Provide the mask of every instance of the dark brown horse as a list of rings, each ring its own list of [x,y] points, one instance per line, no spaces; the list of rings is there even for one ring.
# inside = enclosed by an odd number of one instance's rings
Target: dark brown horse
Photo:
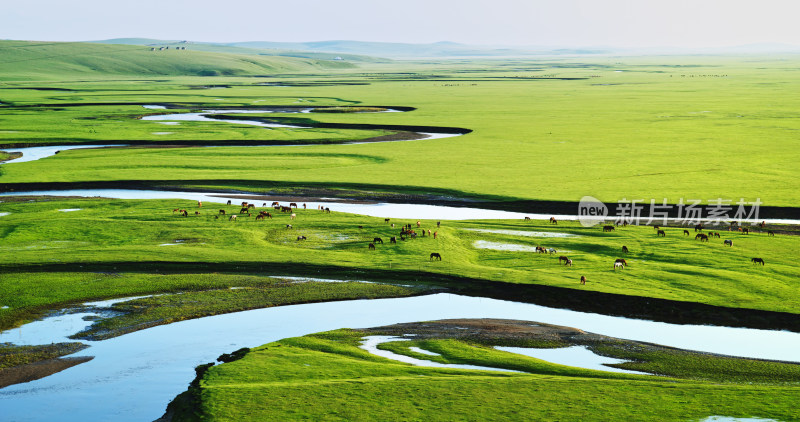
[[[562,261],[566,262],[571,260],[568,257],[564,256],[559,256],[559,265]]]
[[[369,243],[368,248],[370,250],[375,250],[375,244],[371,243]]]
[[[378,243],[383,244],[383,240],[379,237],[375,237],[373,241],[373,243],[377,244]]]
[[[769,237],[770,236],[775,236],[774,232],[770,230],[768,232]]]
[[[627,254],[628,252],[629,254],[629,251],[627,247],[623,245],[622,248],[622,252]]]
[[[759,264],[759,262],[762,266],[766,264],[762,258],[751,258],[751,262],[754,264]]]
[[[725,240],[724,241],[724,245],[727,245],[732,247],[732,240],[728,239],[727,239]]]
[[[290,209],[291,207],[298,208],[298,207],[297,203],[292,202],[292,203],[289,204]]]
[[[430,260],[438,259],[440,262],[442,259],[442,258],[440,254],[435,252],[430,254]]]
[[[684,235],[689,236],[690,236],[690,234],[688,230],[684,230],[683,233],[684,231]]]
[[[610,225],[606,225],[604,226],[603,227],[603,232],[608,232],[615,231],[615,227]]]
[[[587,281],[585,276],[581,276],[580,280],[580,284],[585,285]]]
[[[394,236],[390,238],[390,243],[394,244],[398,243],[397,242],[396,236],[395,238]]]
[[[657,232],[657,236],[665,237],[666,235],[664,230],[658,230]]]

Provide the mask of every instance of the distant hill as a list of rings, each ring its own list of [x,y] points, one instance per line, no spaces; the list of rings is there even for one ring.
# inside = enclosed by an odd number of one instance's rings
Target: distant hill
[[[366,63],[391,61],[384,58],[375,57],[359,54],[349,54],[342,52],[302,51],[302,49],[262,47],[249,47],[245,45],[199,42],[194,42],[183,40],[162,40],[143,38],[119,38],[114,39],[95,41],[88,41],[93,43],[153,46],[177,46],[184,47],[188,50],[237,54],[277,56],[307,58],[321,60],[341,60],[351,62],[362,62]]]
[[[555,49],[544,47],[515,47],[493,46],[476,46],[443,41],[435,43],[423,44],[393,43],[336,40],[330,41],[292,43],[270,42],[238,42],[225,45],[250,48],[300,50],[343,53],[395,58],[434,57],[446,57],[519,56],[562,54],[600,54],[610,52],[605,49]]]
[[[288,57],[254,54],[236,54],[228,52],[198,51],[190,49],[178,50],[174,47],[161,51],[157,48],[139,45],[116,44],[16,41],[0,41],[0,80],[30,80],[79,76],[92,74],[115,75],[194,76],[233,75],[253,75],[352,68],[353,64],[343,60],[323,60],[299,57]]]
[[[614,50],[603,48],[585,48],[579,49],[534,47],[475,46],[446,41],[427,44],[395,43],[338,40],[311,42],[279,42],[259,41],[224,43],[208,43],[172,40],[158,40],[143,38],[123,38],[92,42],[111,44],[151,45],[185,45],[187,49],[244,54],[257,54],[312,58],[330,60],[337,58],[354,62],[375,62],[388,61],[387,58],[400,59],[437,57],[442,58],[520,56],[578,54],[605,54]]]

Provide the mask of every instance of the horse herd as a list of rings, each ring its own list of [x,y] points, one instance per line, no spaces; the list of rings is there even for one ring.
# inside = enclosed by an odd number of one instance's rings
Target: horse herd
[[[251,210],[255,212],[256,204],[245,201],[240,204],[241,206],[239,213],[229,215],[225,209],[219,209],[218,214],[214,215],[214,219],[219,219],[219,216],[228,216],[228,221],[237,221],[237,217],[243,216],[248,217],[252,217]],[[290,214],[290,219],[295,220],[298,216],[293,210],[299,208],[298,204],[293,202],[285,206],[276,201],[270,205],[274,210]],[[416,239],[418,235],[416,230],[414,230],[412,224],[408,223],[403,226],[399,233],[400,240],[404,241],[409,238]],[[274,218],[272,213],[265,210],[260,210],[255,218],[256,221]],[[383,239],[379,237],[374,237],[372,242],[368,244],[368,250],[376,250],[376,244],[384,244]],[[177,213],[181,216],[188,217],[188,210],[175,208],[177,209],[173,209],[173,214]],[[430,254],[429,260],[437,260],[441,261],[442,257],[440,253],[435,252]],[[421,230],[421,237],[426,237],[426,230],[421,228],[421,221],[416,221],[416,227]],[[428,228],[427,236],[436,239],[438,235],[438,231],[432,233]],[[323,212],[330,213],[330,208],[321,206],[317,209]],[[393,236],[389,239],[391,244],[397,244],[397,240],[398,236]],[[307,236],[299,235],[297,241],[307,240]],[[294,227],[290,224],[286,224],[287,230]],[[198,207],[202,207],[202,202],[198,201]],[[195,211],[195,215],[201,215],[200,211]],[[232,205],[232,201],[228,200],[227,205]],[[386,223],[390,222],[390,218],[385,218]],[[303,203],[303,209],[307,209],[307,205]],[[437,227],[440,227],[441,222],[437,222]],[[391,227],[394,228],[395,224],[391,222]],[[267,203],[263,203],[263,207],[267,207]],[[357,228],[364,229],[361,225]],[[552,248],[551,253],[556,252]]]
[[[693,227],[696,233],[695,240],[702,242],[709,242],[709,238],[721,238],[720,232],[713,232],[701,233],[705,228],[702,224],[698,224]],[[613,270],[624,269],[628,264],[625,259],[617,258],[613,265]],[[559,264],[563,262],[565,266],[572,266],[572,260],[566,256],[559,256]],[[656,225],[654,228],[657,237],[666,237],[666,231]],[[605,233],[610,232],[614,232],[616,229],[615,225],[603,225],[601,230]],[[554,253],[555,249],[537,246],[535,251],[542,253],[547,252]],[[751,261],[755,265],[765,265],[764,259],[755,256]],[[746,235],[751,231],[744,227],[738,227],[736,231]],[[722,244],[729,247],[733,247],[733,240],[729,239],[724,239]],[[629,254],[629,249],[624,244],[621,249],[624,254]],[[739,224],[734,222],[727,230],[732,231]],[[581,276],[580,283],[585,285],[587,280],[585,276]],[[766,230],[767,236],[775,236],[774,232],[770,230]],[[682,233],[686,236],[690,236],[689,230],[684,229]],[[763,229],[766,227],[766,223],[763,222],[758,225]],[[556,225],[555,218],[551,218],[550,222]],[[616,226],[624,225],[628,225],[617,221]],[[524,220],[530,220],[529,216]]]

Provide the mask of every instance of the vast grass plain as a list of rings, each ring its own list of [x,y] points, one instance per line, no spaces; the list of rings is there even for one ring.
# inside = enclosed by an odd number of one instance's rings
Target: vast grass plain
[[[486,206],[532,213],[544,212],[537,204],[560,203],[571,214],[585,194],[613,203],[624,198],[677,204],[681,199],[761,201],[764,207],[783,207],[783,216],[800,217],[797,181],[800,176],[798,97],[800,56],[568,57],[394,61],[355,57],[334,61],[325,56],[282,57],[242,49],[156,50],[144,46],[0,41],[0,150],[49,145],[127,144],[121,148],[66,150],[38,161],[0,164],[0,191],[21,193],[39,188],[112,187],[195,189],[289,196],[300,202],[313,196]],[[337,212],[297,209],[295,220],[280,212],[262,222],[240,214],[236,222],[217,215],[219,208],[236,215],[240,207],[171,200],[0,197],[0,330],[15,327],[53,311],[95,299],[162,294],[116,305],[116,313],[77,338],[101,339],[180,320],[262,307],[357,298],[400,297],[443,291],[556,305],[622,315],[628,312],[681,323],[717,323],[797,331],[800,238],[796,226],[771,224],[746,234],[718,225],[721,236],[706,243],[695,240],[693,229],[672,224],[661,239],[650,225],[619,227],[613,233],[567,221],[512,220],[430,221],[412,216],[391,220]],[[795,419],[791,399],[797,396],[796,364],[738,375],[709,357],[691,357],[693,368],[705,367],[705,377],[686,376],[695,369],[665,373],[678,379],[598,375],[530,359],[522,363],[534,376],[414,368],[371,356],[355,347],[361,332],[344,330],[282,341],[257,348],[242,359],[198,374],[193,404],[172,416],[216,420],[311,418],[349,419],[462,417],[573,419],[690,419],[719,414]],[[244,118],[232,113],[217,121],[181,121],[175,125],[141,118],[149,115],[273,107],[245,118],[305,128],[267,128],[223,121]],[[0,368],[58,356],[52,349],[4,348]],[[451,340],[429,345],[454,361],[475,363],[474,345]],[[438,234],[389,243],[403,223]],[[465,133],[449,138],[388,142],[435,129]],[[380,283],[291,283],[286,276],[366,280]],[[638,362],[665,362],[665,351],[653,351]],[[499,352],[485,352],[483,362],[505,361]],[[536,245],[557,249],[556,255],[534,253]],[[613,270],[617,257],[629,261],[626,269]],[[377,236],[386,242],[371,250],[366,247]],[[559,255],[573,259],[572,268],[560,264]],[[256,400],[265,395],[282,397],[281,402]],[[752,257],[764,258],[766,266],[752,265]],[[443,261],[428,259],[431,252],[441,253]],[[753,381],[755,373],[778,374]]]

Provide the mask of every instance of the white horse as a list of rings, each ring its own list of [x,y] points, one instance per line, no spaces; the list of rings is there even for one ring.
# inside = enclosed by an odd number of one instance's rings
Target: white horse
[[[614,265],[614,270],[618,269],[616,268],[624,269],[624,264],[621,262],[615,262]]]

